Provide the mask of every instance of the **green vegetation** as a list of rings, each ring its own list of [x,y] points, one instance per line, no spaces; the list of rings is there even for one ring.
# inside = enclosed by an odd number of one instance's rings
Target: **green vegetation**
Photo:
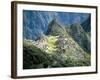
[[[91,52],[90,45],[90,32],[85,32],[79,23],[74,24],[69,27],[66,27],[59,25],[54,19],[49,25],[48,33],[37,40],[36,41],[24,39],[23,44],[23,69],[46,68],[64,67],[68,67],[85,66],[90,66],[91,64],[91,57],[90,50]]]
[[[90,33],[89,31],[87,35],[87,32],[85,32],[81,25],[78,23],[74,23],[76,24],[72,24],[68,29],[68,31],[66,27],[66,29],[70,35],[82,48],[83,50],[84,48],[84,51],[88,52],[86,53],[91,53],[90,42]]]
[[[44,66],[44,68],[48,66],[46,65],[50,64],[49,58],[50,60],[50,58],[47,53],[46,53],[42,51],[40,51],[42,50],[38,48],[31,44],[29,43],[32,43],[28,41],[24,41],[23,50],[23,68],[26,69],[39,68],[43,68]]]
[[[56,45],[57,38],[53,36],[48,36],[50,37],[46,38],[48,40],[45,40],[45,45],[47,46],[45,51],[48,53],[52,53],[56,51],[57,49],[55,43]]]
[[[57,67],[67,67],[82,66],[89,66],[90,64],[90,55],[86,53],[82,56],[84,56],[84,58],[81,58],[79,57],[80,55],[77,55],[80,54],[80,53],[77,54],[77,52],[76,50],[76,54],[73,48],[69,48],[69,50],[66,50],[64,54],[63,52],[63,54],[59,52],[59,48],[56,47],[56,52],[53,48],[53,51],[52,48],[50,49],[43,50],[39,48],[38,49],[35,45],[34,46],[32,41],[30,41],[24,40],[23,47],[23,69],[33,69],[37,68],[35,69],[40,68],[50,68],[54,67],[52,68]],[[49,40],[48,41],[49,43],[47,45],[51,45],[55,43],[56,42],[52,42],[52,39],[50,42],[49,41]],[[52,46],[54,48],[56,44]],[[78,57],[73,56],[76,55],[78,56]],[[49,38],[47,39],[51,39],[52,38]],[[49,53],[53,52],[52,53],[52,54]]]
[[[54,20],[51,22],[50,23],[48,26],[48,31],[47,31],[49,35],[56,36],[60,35],[61,36],[66,36],[67,35],[66,30],[65,28],[60,25]]]

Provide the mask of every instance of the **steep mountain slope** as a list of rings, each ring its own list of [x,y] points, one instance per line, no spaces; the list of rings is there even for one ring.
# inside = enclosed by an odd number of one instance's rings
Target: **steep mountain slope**
[[[70,54],[71,57],[71,55],[74,56],[73,60],[74,58],[78,59],[78,58],[82,59],[81,55],[82,56],[86,54],[85,53],[83,49],[79,46],[80,45],[76,43],[79,41],[75,42],[73,38],[72,39],[73,35],[71,36],[69,35],[64,26],[59,25],[56,20],[54,20],[49,24],[49,28],[47,29],[49,29],[48,33],[50,34],[48,35],[55,36],[56,36],[57,40],[56,41],[56,45],[58,49],[57,53],[65,53],[66,55],[66,53]],[[84,36],[85,34],[86,40],[87,38],[85,33],[80,33],[85,30],[81,29],[83,28],[79,26],[81,25],[77,25],[74,27],[74,26],[70,28],[74,28],[77,29],[75,31],[79,34],[73,33],[77,35],[74,36],[78,37],[80,34],[80,37],[84,38],[83,34]],[[74,29],[71,29],[70,32],[72,30],[72,33]],[[77,57],[75,57],[76,54]],[[87,45],[86,43],[86,45],[85,48]]]
[[[57,23],[56,19],[55,19],[51,21],[48,26],[47,35],[58,36],[58,35],[61,36],[66,36],[67,35],[66,30],[66,29],[59,24]]]
[[[43,51],[32,44],[32,40],[24,40],[23,45],[23,69],[29,69],[40,68],[44,68],[49,67],[47,66],[51,64],[49,55],[45,52],[43,52]]]
[[[90,38],[89,34],[87,34],[79,23],[74,23],[76,24],[72,24],[69,28],[66,28],[66,29],[75,41],[83,48],[86,52],[91,53],[91,49]]]

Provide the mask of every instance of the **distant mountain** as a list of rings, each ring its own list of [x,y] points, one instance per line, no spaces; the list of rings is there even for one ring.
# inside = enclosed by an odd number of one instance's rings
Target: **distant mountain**
[[[44,33],[45,35],[48,29],[48,25],[55,17],[57,21],[57,22],[62,25],[66,25],[68,24],[70,25],[74,23],[79,22],[80,24],[84,22],[89,16],[91,14],[85,13],[80,13],[66,12],[61,12],[47,11],[42,11],[28,10],[23,10],[23,38],[28,39],[36,40],[42,36],[43,36]]]
[[[86,20],[81,23],[81,24],[83,28],[86,32],[90,32],[91,30],[91,15],[89,15],[89,16]]]
[[[74,23],[76,24],[72,24],[69,28],[66,28],[66,29],[75,41],[86,51],[90,53],[91,51],[91,46],[90,39],[91,39],[89,35],[89,34],[86,33],[83,28],[79,23]]]

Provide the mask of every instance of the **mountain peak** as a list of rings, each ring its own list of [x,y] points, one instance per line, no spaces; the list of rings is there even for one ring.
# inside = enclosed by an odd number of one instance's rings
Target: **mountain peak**
[[[63,27],[63,26],[59,24],[59,21],[58,23],[55,17],[49,24],[48,27],[47,33],[48,35],[59,36],[57,35],[65,36],[67,34],[66,31],[65,27]]]
[[[49,26],[53,26],[54,24],[59,27],[62,27],[59,23],[55,17],[50,23]]]

